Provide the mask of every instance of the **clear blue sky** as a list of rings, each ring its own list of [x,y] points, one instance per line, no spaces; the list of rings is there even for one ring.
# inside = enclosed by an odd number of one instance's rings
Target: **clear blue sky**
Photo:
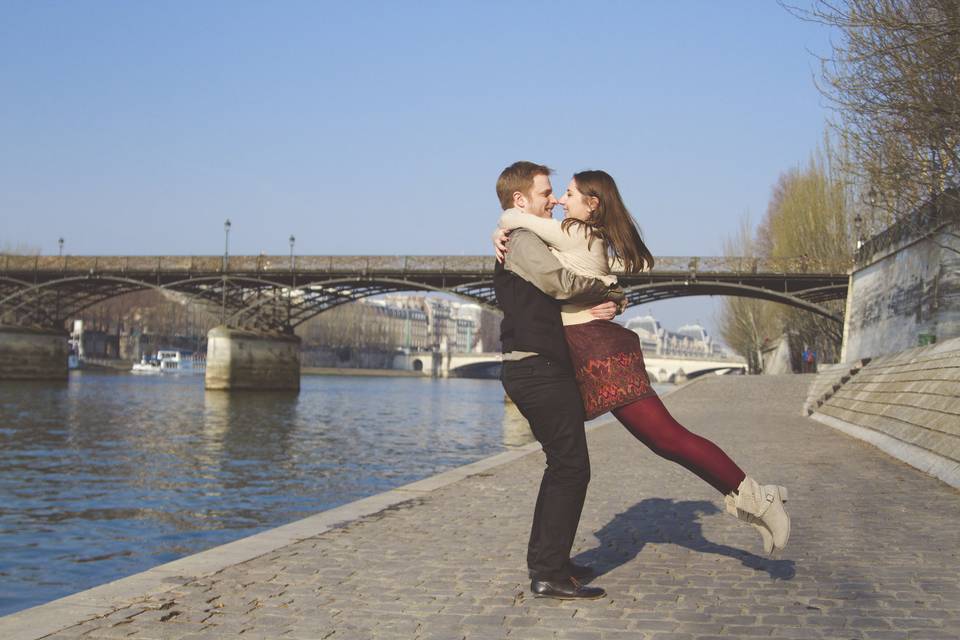
[[[498,209],[493,184],[501,168],[518,158],[547,163],[558,171],[553,184],[559,191],[576,169],[603,168],[613,175],[655,255],[717,255],[745,211],[758,222],[779,173],[806,160],[821,139],[826,111],[813,83],[816,62],[809,52],[828,52],[828,34],[819,26],[799,22],[774,2],[276,2],[53,2],[1,0],[0,10],[0,247],[26,245],[53,254],[62,235],[69,254],[215,254],[222,251],[224,218],[232,219],[231,253],[288,253],[287,237],[295,233],[297,254],[486,254]],[[710,323],[711,306],[698,299],[676,302],[679,315]]]

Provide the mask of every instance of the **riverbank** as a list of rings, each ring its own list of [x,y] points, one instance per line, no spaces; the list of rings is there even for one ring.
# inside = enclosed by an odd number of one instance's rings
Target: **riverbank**
[[[789,547],[777,558],[764,558],[756,533],[723,513],[718,494],[683,468],[652,455],[615,423],[601,423],[589,431],[593,477],[574,550],[577,561],[594,566],[610,596],[597,602],[575,603],[530,598],[524,564],[526,536],[543,460],[535,445],[524,447],[80,594],[0,619],[3,638],[53,638],[217,638],[242,635],[254,638],[599,638],[736,638],[757,634],[788,638],[949,638],[960,630],[960,572],[954,524],[960,519],[960,498],[952,488],[799,413],[811,376],[725,377],[699,379],[664,400],[679,421],[717,443],[754,476],[790,486],[793,533]]]
[[[421,378],[425,377],[423,372],[406,370],[386,369],[337,368],[327,367],[301,367],[301,375],[324,376],[350,376],[373,377],[417,377]]]
[[[329,376],[303,376],[300,394],[205,392],[202,375],[145,375],[82,370],[72,372],[69,384],[34,382],[0,384],[0,478],[4,499],[0,515],[0,616],[49,601],[334,508],[484,458],[531,439],[526,423],[509,419],[498,380]]]

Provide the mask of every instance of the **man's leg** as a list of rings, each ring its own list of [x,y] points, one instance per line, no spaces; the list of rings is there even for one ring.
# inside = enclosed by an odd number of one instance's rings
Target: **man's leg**
[[[589,461],[583,425],[583,409],[576,383],[569,368],[559,367],[541,356],[503,364],[503,383],[507,392],[530,423],[534,434],[543,447],[547,465],[542,479],[535,509],[528,551],[528,566],[532,578],[539,580],[561,580],[569,577],[567,564],[582,510],[590,475]]]

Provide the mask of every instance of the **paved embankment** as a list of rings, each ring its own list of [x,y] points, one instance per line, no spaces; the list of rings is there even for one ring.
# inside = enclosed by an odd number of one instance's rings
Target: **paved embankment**
[[[960,359],[960,337],[936,344],[846,365],[833,365],[819,374],[810,389],[806,406],[814,419],[871,443],[888,453],[960,489]]]
[[[543,459],[535,452],[429,491],[407,490],[411,500],[294,543],[261,537],[262,556],[199,578],[182,580],[171,570],[162,591],[141,597],[134,582],[95,618],[53,634],[53,638],[333,638],[619,639],[804,638],[924,639],[960,637],[960,494],[955,489],[831,428],[799,415],[811,376],[709,378],[692,384],[666,399],[679,420],[723,446],[751,475],[790,486],[793,533],[789,548],[776,559],[764,558],[755,532],[721,512],[719,495],[692,474],[651,454],[616,424],[605,424],[590,432],[593,478],[575,550],[577,561],[593,565],[602,573],[594,582],[608,589],[609,597],[593,602],[564,602],[530,598],[524,564],[526,538]],[[40,609],[0,621],[0,637],[28,637],[29,615],[40,625]],[[190,576],[191,559],[185,559],[176,571]]]

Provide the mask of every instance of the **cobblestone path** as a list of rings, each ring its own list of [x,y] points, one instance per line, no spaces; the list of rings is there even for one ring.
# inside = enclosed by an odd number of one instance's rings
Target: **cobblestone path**
[[[544,456],[539,452],[432,492],[418,499],[149,598],[130,597],[130,606],[52,635],[59,640],[131,637],[141,639],[217,638],[361,639],[496,639],[665,640],[763,637],[914,640],[960,637],[960,492],[860,442],[799,415],[809,377],[719,377],[694,383],[667,398],[667,405],[682,423],[720,444],[751,476],[789,486],[794,529],[789,547],[777,558],[765,558],[755,532],[721,512],[720,495],[685,469],[654,456],[614,422],[589,433],[593,475],[575,550],[576,559],[601,571],[593,583],[606,588],[610,596],[598,601],[573,603],[530,598],[524,565],[525,545]]]

